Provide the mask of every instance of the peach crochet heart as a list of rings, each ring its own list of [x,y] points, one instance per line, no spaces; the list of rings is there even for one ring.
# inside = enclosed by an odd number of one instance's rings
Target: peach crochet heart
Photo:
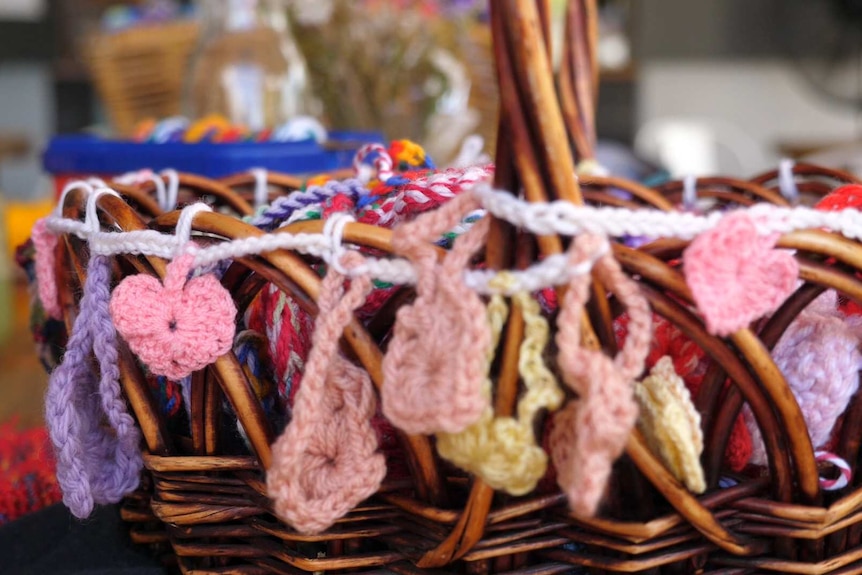
[[[746,327],[753,321],[777,309],[793,291],[798,275],[798,263],[789,251],[774,249],[779,234],[764,236],[758,233],[755,221],[745,213],[737,212],[723,217],[715,228],[698,236],[683,253],[683,261],[686,280],[697,306],[704,318],[708,331],[715,335],[726,336]]]
[[[113,292],[110,305],[111,315],[118,331],[132,350],[149,368],[154,374],[163,375],[172,380],[179,380],[208,365],[230,350],[235,330],[236,309],[230,294],[213,275],[205,275],[186,281],[192,267],[194,256],[186,253],[169,263],[164,283],[154,277],[141,274],[125,278]]]
[[[384,381],[381,393],[383,413],[394,425],[410,434],[459,433],[478,420],[488,403],[488,398],[481,392],[487,366],[486,357],[491,338],[483,304],[478,295],[464,284],[463,273],[471,257],[483,244],[489,229],[488,217],[481,219],[467,232],[458,238],[441,263],[431,242],[456,225],[465,214],[479,206],[472,194],[465,193],[452,200],[439,209],[425,214],[413,222],[399,226],[393,233],[392,244],[395,252],[406,257],[414,264],[418,277],[415,302],[398,310],[390,344],[382,365]]]

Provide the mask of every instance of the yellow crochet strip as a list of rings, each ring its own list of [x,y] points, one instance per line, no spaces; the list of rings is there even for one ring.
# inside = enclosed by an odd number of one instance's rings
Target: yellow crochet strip
[[[541,312],[539,304],[526,293],[519,293],[512,298],[522,311],[525,324],[525,337],[520,347],[519,360],[519,373],[526,389],[517,406],[517,417],[495,417],[493,407],[488,407],[478,421],[459,434],[437,434],[437,448],[441,456],[484,480],[491,488],[503,490],[513,495],[523,495],[533,490],[547,469],[547,455],[536,442],[533,425],[536,414],[542,409],[557,410],[565,398],[555,378],[543,361],[542,353],[549,339],[549,327]],[[492,296],[487,310],[494,343],[488,355],[489,370],[502,328],[508,315],[508,309],[502,296]],[[490,401],[492,386],[490,373],[483,386],[483,392]],[[502,283],[512,281],[503,274]]]
[[[705,491],[706,485],[700,459],[703,448],[703,439],[700,416],[693,405],[690,394],[683,381],[675,371],[671,357],[664,356],[656,364],[644,380],[636,384],[635,394],[640,407],[640,416],[637,425],[651,449],[664,463],[670,472],[692,492],[701,493]]]

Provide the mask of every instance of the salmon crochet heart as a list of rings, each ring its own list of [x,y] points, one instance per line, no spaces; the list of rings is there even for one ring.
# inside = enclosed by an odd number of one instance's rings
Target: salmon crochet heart
[[[798,275],[798,264],[790,252],[774,249],[779,234],[759,235],[755,220],[741,212],[729,214],[720,221],[716,227],[698,236],[683,253],[683,261],[686,280],[698,308],[704,317],[708,331],[714,335],[725,336],[745,327],[755,320],[777,309],[793,291]]]
[[[172,380],[179,380],[208,365],[230,350],[235,331],[236,309],[229,292],[210,274],[185,281],[192,267],[194,256],[186,253],[170,263],[163,283],[154,277],[145,275],[130,276],[123,280],[113,292],[110,305],[111,315],[118,331],[135,354],[157,375],[163,375]]]

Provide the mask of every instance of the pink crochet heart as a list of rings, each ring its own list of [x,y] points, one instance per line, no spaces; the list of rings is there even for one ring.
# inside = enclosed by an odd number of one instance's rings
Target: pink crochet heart
[[[219,357],[229,351],[234,337],[236,309],[230,294],[212,275],[206,275],[186,281],[194,259],[193,255],[185,254],[168,264],[164,285],[153,276],[137,275],[124,279],[113,292],[110,305],[111,315],[118,331],[132,350],[155,374],[178,380],[212,363]]]
[[[756,222],[746,214],[739,212],[724,217],[715,228],[698,236],[684,252],[683,260],[686,279],[698,308],[704,317],[708,331],[714,335],[725,336],[745,327],[755,320],[777,309],[793,291],[798,275],[798,264],[789,251],[774,249],[779,234],[764,236],[758,234]]]

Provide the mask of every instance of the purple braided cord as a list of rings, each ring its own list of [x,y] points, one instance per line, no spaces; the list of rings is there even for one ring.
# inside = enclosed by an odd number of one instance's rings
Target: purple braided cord
[[[357,179],[349,179],[344,181],[331,180],[320,186],[312,186],[305,190],[298,190],[277,199],[260,213],[255,215],[250,221],[251,224],[265,231],[272,231],[282,222],[286,220],[297,210],[309,206],[322,203],[327,199],[336,195],[343,194],[348,196],[355,202],[359,197],[368,193],[364,185]]]
[[[142,464],[139,448],[140,434],[127,410],[121,395],[117,362],[117,335],[109,314],[111,262],[106,256],[93,256],[90,260],[84,293],[62,363],[52,373],[46,398],[46,421],[57,459],[57,478],[63,492],[63,501],[76,517],[85,518],[90,515],[95,504],[115,503],[138,486]],[[97,357],[101,375],[98,385],[89,361],[92,350]],[[102,414],[114,432],[109,434],[101,425]]]

